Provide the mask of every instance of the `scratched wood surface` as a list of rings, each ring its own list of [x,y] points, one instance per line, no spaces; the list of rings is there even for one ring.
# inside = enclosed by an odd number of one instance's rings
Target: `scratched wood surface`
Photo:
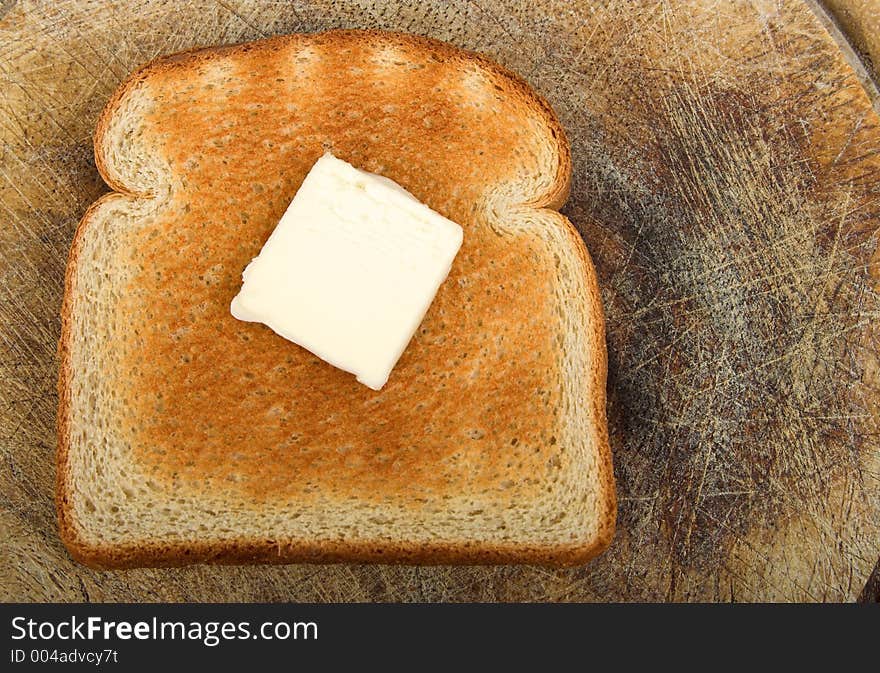
[[[820,5],[834,17],[849,39],[862,61],[875,73],[880,70],[880,0],[825,0]]]
[[[880,128],[867,96],[833,40],[805,4],[789,0],[742,2],[557,2],[550,0],[425,3],[358,2],[94,2],[0,0],[0,439],[0,600],[309,600],[856,600],[880,555],[880,406],[876,319],[880,303],[873,259],[880,216]],[[575,173],[571,200],[564,210],[585,237],[599,272],[608,321],[610,421],[620,504],[618,532],[610,551],[590,564],[576,569],[352,566],[218,567],[95,573],[72,562],[57,538],[53,503],[58,317],[66,255],[78,218],[105,189],[93,165],[91,136],[99,110],[128,71],[154,56],[196,46],[244,41],[265,35],[345,26],[387,28],[423,33],[484,52],[525,76],[556,107],[572,141]]]
[[[872,102],[876,111],[880,114],[880,0],[805,0],[822,24],[837,42],[844,57],[853,68],[859,80]]]

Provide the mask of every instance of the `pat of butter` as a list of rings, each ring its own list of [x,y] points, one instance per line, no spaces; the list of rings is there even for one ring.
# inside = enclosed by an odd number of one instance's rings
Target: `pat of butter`
[[[392,180],[363,171],[327,153],[316,162],[258,256],[244,270],[242,288],[231,304],[231,315],[240,320],[264,323],[279,335],[303,347],[329,363],[356,376],[358,381],[375,390],[381,389],[425,315],[462,244],[462,227],[427,207]]]

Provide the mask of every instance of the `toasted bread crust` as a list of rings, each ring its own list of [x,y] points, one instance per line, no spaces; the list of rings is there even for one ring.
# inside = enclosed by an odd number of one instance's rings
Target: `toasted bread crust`
[[[69,257],[61,319],[58,432],[58,465],[56,499],[61,537],[75,559],[95,568],[111,568],[180,565],[196,562],[220,563],[361,562],[406,563],[529,563],[559,565],[579,565],[605,550],[612,539],[616,514],[616,499],[605,415],[605,385],[607,365],[601,300],[594,268],[580,236],[568,220],[557,214],[577,255],[590,304],[591,318],[583,336],[595,357],[588,374],[593,394],[590,404],[595,444],[598,450],[603,509],[597,538],[582,543],[535,546],[489,544],[477,546],[455,543],[390,544],[386,541],[371,543],[297,541],[280,543],[270,540],[232,540],[219,543],[186,542],[177,544],[93,545],[82,537],[69,502],[73,496],[69,477],[71,392],[70,340],[77,294],[76,276],[84,233],[102,206],[120,195],[146,196],[129,188],[108,164],[105,139],[110,123],[126,93],[140,82],[181,65],[210,61],[219,54],[231,55],[256,49],[273,49],[303,36],[284,36],[248,44],[191,51],[157,59],[132,74],[113,95],[99,118],[95,135],[95,161],[101,175],[116,194],[110,193],[88,208],[76,232]],[[407,46],[474,61],[510,84],[510,93],[521,97],[540,112],[558,147],[558,170],[545,193],[527,205],[536,208],[559,209],[569,194],[571,170],[570,150],[563,130],[548,103],[532,91],[522,79],[480,55],[462,51],[440,42],[408,35],[365,31],[333,31],[308,38],[333,42],[367,41],[379,38]]]

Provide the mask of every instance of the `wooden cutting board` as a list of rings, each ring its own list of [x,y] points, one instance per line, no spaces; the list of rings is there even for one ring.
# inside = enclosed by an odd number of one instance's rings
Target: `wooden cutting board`
[[[880,555],[880,456],[876,317],[880,304],[873,260],[880,217],[880,128],[868,98],[834,41],[807,5],[791,0],[732,3],[518,1],[261,3],[257,2],[2,2],[0,6],[0,348],[0,434],[4,459],[0,468],[0,600],[855,600]],[[525,76],[556,108],[572,141],[575,175],[566,213],[582,232],[599,271],[608,323],[610,420],[620,505],[618,532],[610,551],[590,564],[576,569],[356,566],[214,567],[98,573],[71,562],[57,537],[53,503],[58,317],[66,255],[78,218],[105,189],[93,165],[91,136],[98,113],[119,82],[136,66],[160,54],[193,47],[331,27],[378,27],[422,33],[484,52]]]

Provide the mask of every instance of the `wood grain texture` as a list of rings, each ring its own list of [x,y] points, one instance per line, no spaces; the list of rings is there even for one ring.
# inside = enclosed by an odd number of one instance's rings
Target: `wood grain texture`
[[[874,105],[875,110],[880,111],[880,72],[872,55],[880,45],[880,41],[876,38],[874,25],[880,17],[880,0],[804,0],[814,13],[822,25],[837,43],[844,58],[851,67]]]
[[[96,2],[4,2],[0,7],[0,381],[0,598],[7,600],[352,600],[856,600],[880,554],[880,474],[876,232],[880,223],[880,128],[867,96],[833,40],[805,4],[783,0],[735,3],[494,1],[435,3],[252,2],[128,3]],[[157,55],[193,47],[331,27],[391,28],[425,34],[485,53],[525,76],[554,105],[572,141],[575,173],[570,201],[563,210],[584,235],[600,276],[608,323],[610,421],[620,504],[618,532],[610,551],[587,566],[576,569],[354,566],[212,567],[98,573],[71,562],[57,537],[53,504],[56,346],[64,263],[76,223],[89,203],[106,190],[92,165],[91,134],[102,105],[129,70]]]
[[[821,0],[821,4],[834,16],[845,33],[849,38],[869,70],[873,73],[875,81],[880,70],[880,0]]]

